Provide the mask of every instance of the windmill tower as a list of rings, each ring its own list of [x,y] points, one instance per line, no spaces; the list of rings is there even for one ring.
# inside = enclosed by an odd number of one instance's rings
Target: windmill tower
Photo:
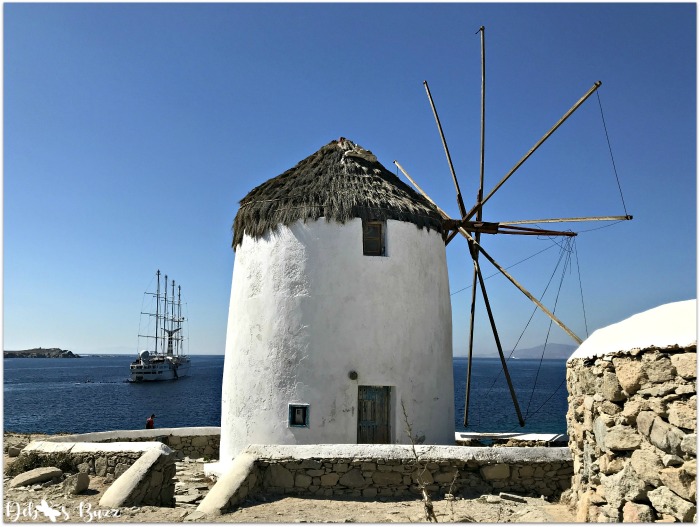
[[[233,246],[236,254],[232,283],[223,379],[220,460],[226,464],[249,444],[406,443],[404,409],[415,435],[430,444],[454,444],[454,411],[451,310],[442,219],[434,206],[382,166],[371,152],[343,138],[334,140],[284,173],[256,187],[242,200],[234,222]]]

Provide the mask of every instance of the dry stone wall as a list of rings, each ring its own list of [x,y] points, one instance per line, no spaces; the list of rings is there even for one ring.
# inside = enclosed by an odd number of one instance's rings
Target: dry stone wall
[[[516,447],[481,448],[477,447],[416,446],[419,459],[412,455],[411,447],[392,445],[331,445],[293,446],[251,445],[243,454],[254,460],[246,470],[248,475],[235,478],[237,489],[230,489],[228,505],[223,509],[231,509],[247,497],[258,493],[324,497],[370,498],[420,495],[417,485],[420,479],[434,498],[448,493],[462,497],[476,497],[487,493],[512,492],[522,495],[556,497],[569,488],[573,470],[569,448]]]
[[[202,458],[206,460],[219,458],[220,432],[220,427],[192,427],[190,428],[170,428],[143,430],[123,430],[61,436],[52,436],[50,441],[61,442],[100,442],[100,443],[157,441],[164,444],[173,450],[178,458],[188,457],[193,459]]]
[[[144,465],[130,484],[131,492],[125,496],[123,505],[141,505],[174,506],[174,477],[176,472],[175,455],[171,449],[157,442],[146,442],[135,444],[131,442],[102,444],[98,443],[78,443],[42,441],[31,442],[19,456],[35,455],[44,460],[43,466],[51,466],[58,459],[71,467],[71,471],[104,477],[106,482],[114,482],[126,474],[127,480],[129,469],[140,463]],[[145,455],[150,459],[144,462]]]
[[[652,348],[613,353],[598,357],[572,358],[567,362],[568,407],[567,420],[569,443],[573,458],[573,479],[569,497],[577,512],[577,521],[599,522],[606,521],[647,522],[659,520],[694,521],[696,513],[696,345],[687,347]]]

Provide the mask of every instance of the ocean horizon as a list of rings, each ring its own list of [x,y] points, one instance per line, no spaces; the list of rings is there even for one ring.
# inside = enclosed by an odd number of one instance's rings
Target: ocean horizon
[[[117,354],[82,354],[80,359],[18,358],[4,359],[4,395],[3,400],[4,430],[25,433],[84,433],[98,431],[144,428],[146,417],[155,412],[157,428],[208,426],[220,426],[221,410],[221,389],[224,355],[190,355],[192,366],[188,376],[176,381],[149,383],[128,383],[130,363],[135,355]],[[567,396],[565,382],[565,360],[544,360],[522,359],[509,361],[508,366],[522,414],[527,422],[523,428],[519,426],[516,412],[498,358],[475,357],[473,363],[468,427],[463,426],[467,357],[453,357],[453,372],[455,387],[455,432],[492,432],[566,433]]]

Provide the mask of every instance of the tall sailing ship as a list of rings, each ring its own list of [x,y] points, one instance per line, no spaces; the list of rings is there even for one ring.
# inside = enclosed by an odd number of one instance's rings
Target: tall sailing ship
[[[146,330],[143,334],[139,331],[139,351],[136,359],[130,364],[131,382],[141,382],[175,380],[187,375],[190,367],[190,360],[184,351],[184,345],[185,337],[183,333],[185,319],[182,314],[181,288],[178,284],[176,291],[175,280],[171,280],[171,292],[168,296],[168,276],[164,276],[163,288],[161,291],[161,273],[159,269],[156,274],[156,293],[146,292],[146,296],[151,298],[152,310],[146,312],[142,311],[141,316],[147,320]],[[145,349],[140,345],[145,341]]]

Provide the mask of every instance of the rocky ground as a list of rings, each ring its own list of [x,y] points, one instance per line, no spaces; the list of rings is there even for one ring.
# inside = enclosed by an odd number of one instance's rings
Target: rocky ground
[[[3,485],[3,519],[5,523],[22,522],[49,522],[51,512],[45,513],[49,507],[58,513],[55,517],[57,522],[173,523],[178,522],[287,523],[408,523],[426,521],[423,501],[416,499],[341,500],[270,496],[249,501],[233,512],[215,517],[201,515],[194,510],[215,482],[203,474],[203,460],[186,459],[177,463],[176,505],[173,509],[148,506],[123,508],[117,511],[101,508],[98,502],[111,483],[100,477],[91,476],[88,489],[79,495],[66,494],[61,482],[14,488],[9,487],[10,478],[5,475]],[[534,523],[550,522],[563,523],[575,521],[575,517],[564,504],[549,502],[541,498],[522,498],[504,493],[500,496],[491,495],[473,499],[437,500],[433,503],[435,516],[439,522]],[[15,434],[5,434],[5,445],[11,445],[28,439]],[[16,459],[4,454],[4,469]]]

